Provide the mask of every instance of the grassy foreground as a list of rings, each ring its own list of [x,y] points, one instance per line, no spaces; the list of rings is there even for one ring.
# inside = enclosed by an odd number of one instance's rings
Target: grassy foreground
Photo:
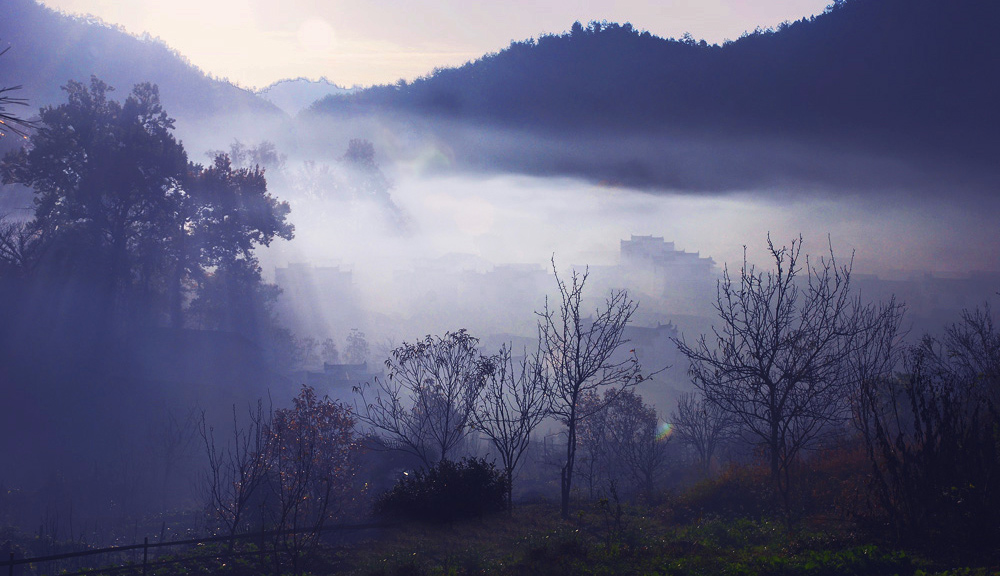
[[[270,548],[262,557],[254,543],[245,543],[230,551],[224,544],[203,545],[178,556],[158,557],[146,576],[273,576],[277,574],[385,576],[534,575],[708,575],[853,576],[858,575],[941,576],[1000,576],[1000,565],[983,566],[960,555],[933,559],[919,551],[899,549],[865,540],[845,525],[804,522],[792,530],[779,521],[710,516],[678,524],[670,508],[634,508],[603,501],[579,504],[571,519],[562,520],[555,504],[530,504],[518,506],[512,513],[445,525],[405,523],[369,532],[351,542],[320,546],[300,558],[296,567],[285,553],[276,567]],[[140,574],[138,564],[123,571],[97,569],[87,574]]]
[[[850,533],[834,534],[803,529],[788,530],[781,522],[705,519],[681,526],[672,525],[654,509],[643,512],[620,510],[604,501],[581,510],[570,520],[562,522],[555,507],[547,505],[524,505],[508,515],[438,527],[406,524],[365,542],[335,552],[322,564],[337,572],[361,575],[466,575],[481,574],[514,575],[544,574],[559,575],[691,575],[714,574],[747,575],[917,575],[963,576],[1000,574],[1000,567],[956,567],[936,563],[909,552],[894,550],[859,541]]]

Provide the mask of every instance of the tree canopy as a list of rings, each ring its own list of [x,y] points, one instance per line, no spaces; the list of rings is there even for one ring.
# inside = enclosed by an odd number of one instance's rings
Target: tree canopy
[[[248,293],[260,301],[261,275],[254,249],[277,238],[291,239],[294,229],[287,221],[289,206],[269,195],[263,171],[258,168],[234,168],[228,156],[220,153],[208,167],[190,163],[183,145],[173,136],[174,122],[162,107],[155,84],[137,84],[122,102],[109,98],[113,88],[94,76],[88,85],[73,80],[66,85],[67,103],[41,108],[38,130],[31,136],[27,147],[4,158],[3,182],[24,184],[35,191],[35,216],[25,225],[27,233],[48,248],[36,251],[49,284],[82,283],[97,317],[117,328],[170,321],[174,327],[183,327],[183,303],[194,302],[199,309],[230,310],[217,314],[229,318],[243,316],[252,298],[237,298]],[[209,327],[235,329],[234,324],[219,321]],[[221,282],[225,302],[211,290]],[[243,313],[231,311],[242,304]]]

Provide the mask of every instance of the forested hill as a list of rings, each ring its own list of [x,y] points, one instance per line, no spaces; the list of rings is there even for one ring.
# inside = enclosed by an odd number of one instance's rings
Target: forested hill
[[[148,81],[158,85],[165,108],[172,116],[193,121],[222,114],[254,113],[260,121],[271,115],[277,118],[283,115],[276,107],[249,91],[209,77],[159,40],[135,37],[122,30],[92,19],[69,16],[40,5],[33,0],[0,0],[0,46],[11,48],[0,60],[0,86],[22,85],[24,89],[13,95],[29,98],[32,113],[43,105],[62,103],[67,98],[61,89],[70,79],[89,83],[90,76],[95,75],[116,88],[120,94],[127,94],[135,84]]]
[[[379,110],[412,111],[515,128],[540,128],[548,132],[696,130],[701,133],[796,136],[828,139],[855,146],[940,151],[991,163],[997,154],[1000,117],[994,110],[1000,98],[1000,45],[994,36],[1000,23],[1000,2],[976,0],[843,0],[829,7],[823,15],[749,34],[720,46],[688,39],[662,39],[628,25],[608,24],[575,25],[569,33],[514,43],[504,50],[455,69],[444,69],[409,84],[375,87],[349,96],[331,97],[314,106],[314,112],[337,113]]]

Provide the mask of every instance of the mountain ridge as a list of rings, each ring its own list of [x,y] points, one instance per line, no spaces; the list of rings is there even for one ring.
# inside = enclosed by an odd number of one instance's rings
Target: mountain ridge
[[[7,14],[0,22],[0,40],[11,49],[0,63],[0,85],[22,85],[18,96],[29,99],[32,108],[61,103],[64,98],[61,87],[71,80],[88,82],[94,74],[121,92],[128,92],[136,83],[149,82],[157,84],[165,107],[172,116],[197,121],[220,114],[249,113],[267,117],[281,116],[280,110],[248,90],[207,74],[159,39],[148,36],[136,36],[94,17],[73,16],[41,5],[33,0],[4,0]]]
[[[457,68],[442,69],[412,82],[373,87],[350,95],[329,97],[315,104],[309,113],[332,116],[384,113],[423,115],[446,121],[560,137],[682,134],[705,138],[806,142],[813,148],[888,158],[888,162],[967,168],[983,172],[991,186],[999,180],[993,160],[999,152],[1000,115],[991,112],[1000,96],[1000,45],[992,39],[1000,20],[1000,4],[967,0],[840,0],[818,15],[751,33],[721,45],[660,38],[626,24],[603,23],[577,24],[567,33],[512,43],[508,48]],[[560,163],[589,163],[570,159]]]

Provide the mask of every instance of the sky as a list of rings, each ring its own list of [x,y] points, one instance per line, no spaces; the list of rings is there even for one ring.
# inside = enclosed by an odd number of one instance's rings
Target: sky
[[[664,37],[681,37],[685,32],[713,43],[738,38],[743,32],[821,13],[831,0],[548,0],[512,0],[498,1],[438,0],[434,2],[407,0],[171,0],[41,0],[43,4],[69,13],[93,15],[135,34],[147,34],[160,38],[206,72],[249,88],[262,88],[280,79],[303,77],[315,79],[322,77],[342,86],[384,84],[429,74],[436,67],[456,66],[507,46],[510,42],[568,30],[574,21],[606,20],[619,23],[630,22],[637,28]]]

